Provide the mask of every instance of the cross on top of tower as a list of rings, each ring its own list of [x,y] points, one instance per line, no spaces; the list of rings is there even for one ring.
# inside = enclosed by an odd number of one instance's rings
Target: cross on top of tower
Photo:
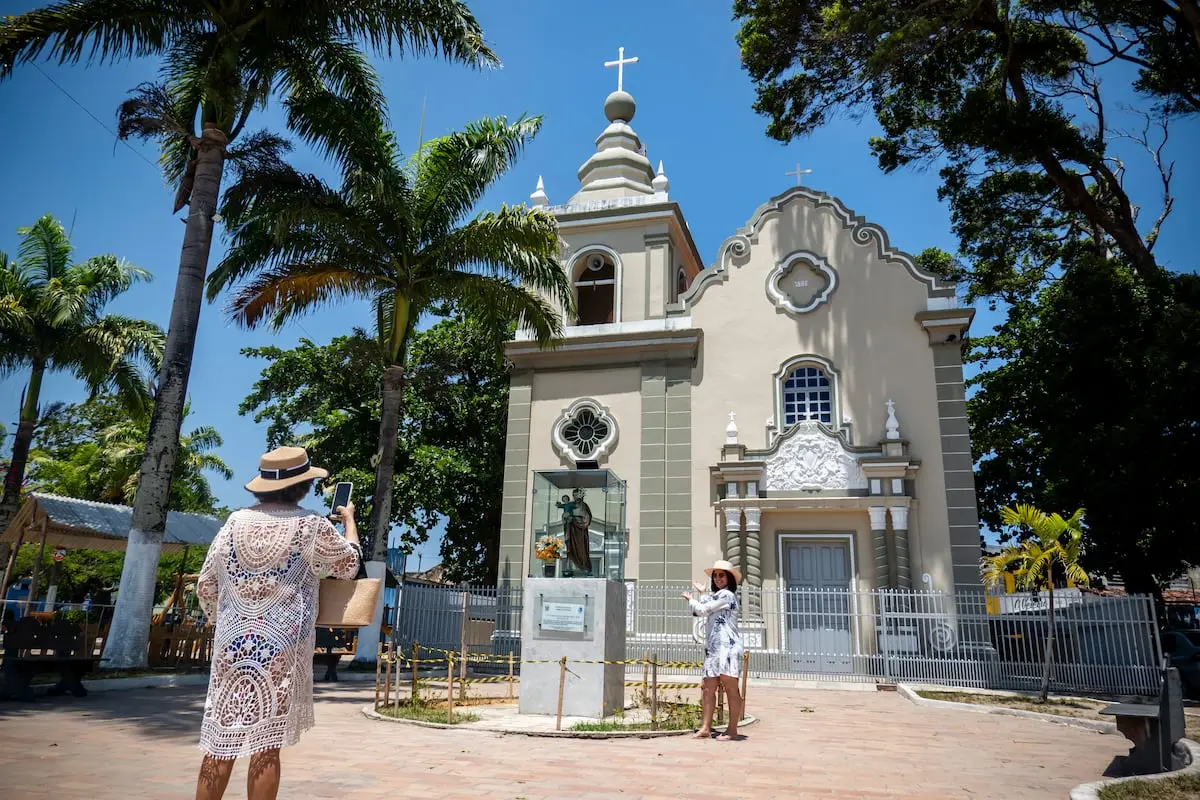
[[[810,174],[814,171],[811,169],[807,169],[801,170],[799,162],[798,164],[797,162],[795,171],[789,171],[784,174],[788,175],[792,175],[796,176],[797,187],[802,184],[802,176],[806,174]]]
[[[614,61],[608,61],[604,62],[605,68],[610,68],[616,66],[618,70],[618,82],[617,91],[623,91],[623,73],[624,65],[638,62],[638,57],[632,57],[627,60],[624,56],[624,48],[619,46],[618,53],[618,59]]]

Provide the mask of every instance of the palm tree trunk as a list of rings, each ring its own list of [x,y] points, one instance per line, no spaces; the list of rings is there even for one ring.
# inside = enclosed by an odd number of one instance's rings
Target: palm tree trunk
[[[0,498],[0,533],[6,531],[19,509],[20,494],[37,419],[40,390],[45,369],[44,362],[35,358],[30,378],[19,415],[19,420],[13,444],[12,455]],[[0,563],[7,564],[10,556],[10,543],[0,543]],[[0,585],[0,602],[6,595],[7,585]]]
[[[1044,703],[1048,700],[1049,686],[1056,638],[1055,633],[1055,613],[1053,585],[1049,586],[1048,593],[1048,629],[1045,646],[1045,655],[1042,679],[1040,700]]]
[[[371,550],[370,558],[374,561],[386,560],[392,501],[392,488],[399,421],[402,412],[405,377],[404,366],[391,365],[385,368],[382,380],[382,410],[379,439],[379,462],[377,466],[369,531]]]
[[[0,533],[5,531],[18,510],[22,485],[38,414],[38,404],[45,366],[41,359],[34,359],[30,377],[20,412],[18,425],[14,440],[10,465],[4,481],[3,493],[0,497]]]
[[[147,662],[147,648],[159,557],[164,534],[179,437],[202,300],[205,277],[213,235],[213,215],[216,211],[228,138],[217,127],[206,123],[197,147],[196,171],[165,350],[132,515],[132,520],[114,617],[105,649],[103,666],[107,669],[142,668]]]

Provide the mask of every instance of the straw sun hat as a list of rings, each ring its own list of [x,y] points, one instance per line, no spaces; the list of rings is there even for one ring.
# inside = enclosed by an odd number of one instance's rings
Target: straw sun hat
[[[716,560],[712,567],[704,570],[705,575],[710,577],[714,571],[720,570],[733,575],[739,586],[742,582],[742,575],[728,560]]]
[[[246,484],[245,488],[251,492],[258,493],[276,491],[295,484],[314,479],[328,478],[328,471],[311,465],[306,450],[298,447],[280,447],[261,456],[259,466],[259,475]]]

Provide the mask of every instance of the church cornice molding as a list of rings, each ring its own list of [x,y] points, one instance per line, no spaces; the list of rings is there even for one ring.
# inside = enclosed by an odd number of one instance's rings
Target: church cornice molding
[[[939,276],[921,269],[911,255],[892,246],[887,233],[882,227],[856,214],[837,197],[802,186],[797,186],[777,195],[758,207],[745,224],[719,246],[716,262],[698,275],[690,288],[669,311],[685,313],[700,300],[709,287],[727,281],[732,268],[740,268],[749,261],[750,251],[757,243],[758,235],[767,220],[780,213],[792,202],[807,202],[815,209],[829,208],[845,229],[849,231],[851,239],[857,245],[875,245],[875,255],[886,263],[899,264],[916,280],[925,284],[928,298],[955,297],[955,285],[944,281]]]

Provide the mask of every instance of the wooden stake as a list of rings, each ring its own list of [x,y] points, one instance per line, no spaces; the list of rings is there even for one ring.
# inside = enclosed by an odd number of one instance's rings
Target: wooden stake
[[[383,704],[385,708],[390,706],[391,692],[392,661],[393,647],[391,641],[387,643],[386,658],[386,662],[384,670],[384,689]]]
[[[567,656],[562,656],[560,660],[560,680],[558,692],[557,709],[556,730],[561,730],[561,726],[566,669]]]
[[[723,724],[724,717],[725,694],[723,685],[718,681],[716,704],[716,724]]]
[[[513,699],[514,663],[514,654],[510,651],[508,661],[508,699]]]
[[[742,718],[745,719],[746,695],[748,683],[748,667],[750,655],[748,651],[744,651],[743,656],[742,672],[741,677],[741,692]]]
[[[381,690],[380,689],[380,675],[381,667],[380,663],[383,656],[383,651],[382,644],[377,644],[377,654],[375,674],[375,702],[374,707],[377,712],[379,708]]]
[[[43,519],[41,525],[41,542],[37,557],[34,563],[29,594],[26,597],[24,603],[24,613],[29,614],[36,597],[42,562],[44,555],[46,546],[48,529],[48,519]]]
[[[454,703],[453,691],[454,687],[454,653],[447,653],[447,724],[453,724],[452,719]]]
[[[414,640],[412,654],[412,677],[410,697],[413,702],[419,699],[418,667],[419,661],[419,643]]]
[[[658,685],[657,670],[658,666],[657,657],[655,653],[651,662],[651,730],[657,730],[658,704]]]
[[[649,673],[650,651],[644,651],[643,658],[643,679],[642,683],[643,695],[644,697],[648,696],[649,688]]]

